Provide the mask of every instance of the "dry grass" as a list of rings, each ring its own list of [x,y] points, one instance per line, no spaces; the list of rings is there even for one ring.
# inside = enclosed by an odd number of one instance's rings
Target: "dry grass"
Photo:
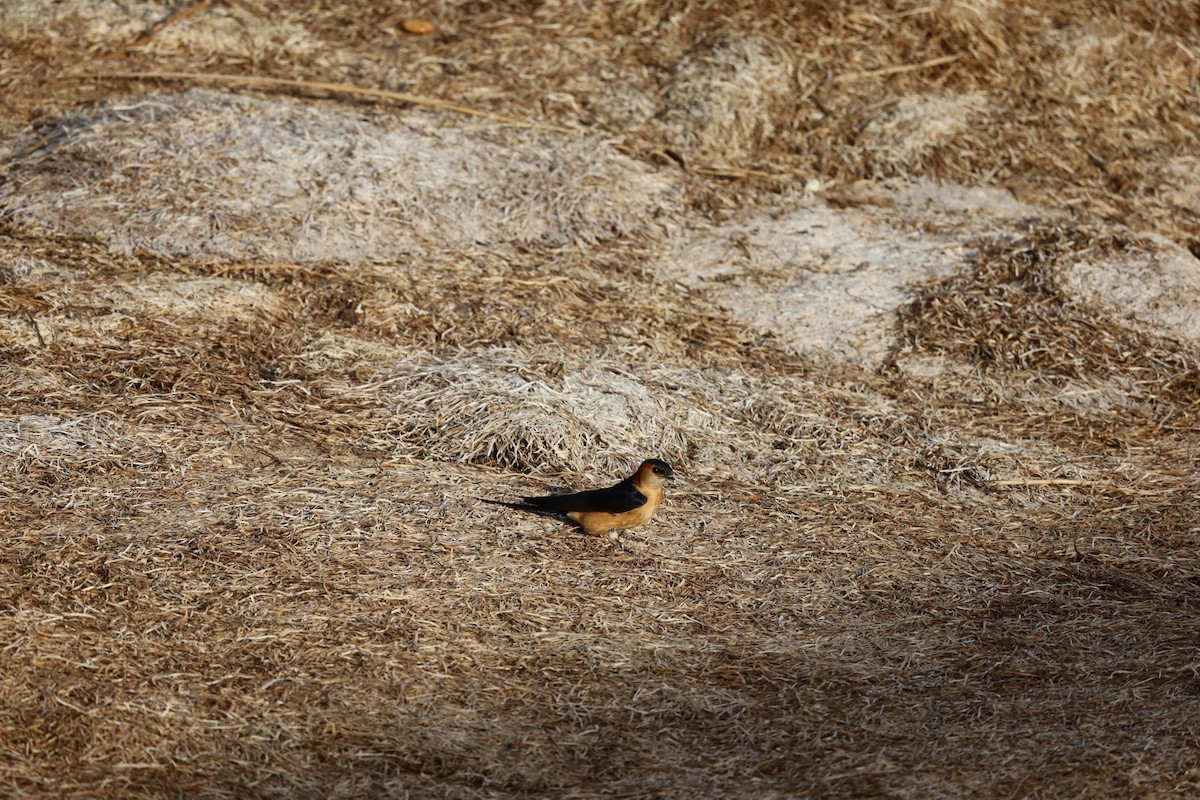
[[[416,9],[361,3],[55,4],[0,2],[0,397],[0,793],[15,797],[1191,797],[1200,792],[1200,678],[1194,632],[1200,586],[1200,353],[1193,326],[1194,266],[1172,242],[1197,251],[1197,94],[1194,3],[676,3],[433,3],[420,9],[440,32],[411,38],[399,26]],[[476,500],[609,481],[649,454],[670,459],[681,472],[656,520],[613,544]],[[234,74],[378,88],[555,127],[525,127],[295,86],[235,91],[76,77],[106,71]],[[1005,188],[1055,211],[987,210],[916,179]],[[792,320],[837,318],[805,348]]]

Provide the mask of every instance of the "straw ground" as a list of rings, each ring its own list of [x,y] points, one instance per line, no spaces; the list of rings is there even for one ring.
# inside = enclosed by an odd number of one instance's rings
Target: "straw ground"
[[[1200,692],[1195,625],[1200,584],[1200,362],[1197,188],[1197,12],[1193,3],[590,3],[427,4],[434,36],[403,33],[415,9],[338,1],[305,5],[201,2],[165,14],[160,4],[0,3],[0,139],[0,488],[0,785],[9,797],[1193,797],[1200,791]],[[477,501],[611,482],[646,455],[669,459],[680,473],[656,519],[614,543]]]

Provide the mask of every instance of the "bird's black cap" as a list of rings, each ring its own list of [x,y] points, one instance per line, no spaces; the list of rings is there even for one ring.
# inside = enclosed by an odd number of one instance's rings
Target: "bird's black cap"
[[[673,468],[666,462],[659,459],[648,459],[643,462],[643,466],[649,465],[654,473],[669,479],[673,477]]]

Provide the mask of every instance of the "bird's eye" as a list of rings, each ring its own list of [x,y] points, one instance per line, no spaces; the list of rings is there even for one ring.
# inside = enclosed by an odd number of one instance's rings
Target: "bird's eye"
[[[658,467],[653,467],[653,472],[657,474],[663,474],[663,469]]]

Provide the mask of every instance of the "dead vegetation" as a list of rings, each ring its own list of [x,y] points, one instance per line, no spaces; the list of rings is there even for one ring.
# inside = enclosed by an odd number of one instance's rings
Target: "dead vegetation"
[[[1194,632],[1200,585],[1200,379],[1194,267],[1175,244],[1197,251],[1197,10],[1192,2],[1046,3],[437,3],[419,9],[356,3],[45,4],[0,1],[0,432],[0,792],[16,797],[1193,797],[1200,791],[1200,688]],[[601,483],[649,454],[669,459],[681,474],[656,520],[612,546],[549,520],[512,516],[475,499]],[[527,126],[329,90],[102,78],[145,71],[252,75],[385,89],[527,121]],[[401,21],[419,13],[439,28],[434,36],[405,36]],[[972,186],[1007,188],[1030,206],[998,201]]]

